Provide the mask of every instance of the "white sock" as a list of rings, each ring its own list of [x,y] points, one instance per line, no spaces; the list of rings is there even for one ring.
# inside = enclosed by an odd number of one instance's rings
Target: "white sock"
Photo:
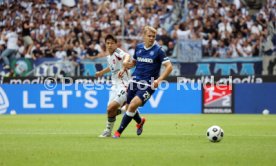
[[[106,130],[111,131],[112,131],[115,123],[115,122],[116,121],[112,122],[107,121],[106,126]]]
[[[136,112],[132,112],[128,111],[125,113],[130,117],[134,117],[134,116]]]

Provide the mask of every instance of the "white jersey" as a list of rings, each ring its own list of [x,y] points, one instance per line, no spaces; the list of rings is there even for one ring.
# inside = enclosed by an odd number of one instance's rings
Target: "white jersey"
[[[7,47],[9,49],[14,49],[14,50],[18,49],[17,40],[18,42],[18,36],[16,32],[9,32],[6,37],[8,38]]]
[[[126,93],[129,82],[129,81],[131,78],[129,71],[124,72],[122,77],[120,78],[118,77],[119,71],[121,71],[123,67],[123,60],[125,56],[127,53],[122,50],[118,48],[117,48],[112,55],[108,55],[107,57],[108,65],[111,71],[112,75],[111,77],[112,81],[112,85],[109,97],[109,100],[108,105],[111,101],[115,101],[118,103],[122,106],[125,102],[127,97],[127,93]]]
[[[126,86],[127,88],[128,84],[128,83],[131,77],[129,71],[124,72],[122,78],[119,78],[118,76],[119,70],[120,72],[123,68],[123,60],[125,56],[127,53],[122,50],[118,48],[117,48],[112,55],[108,55],[107,57],[108,65],[111,71],[112,75],[112,84],[122,84]]]

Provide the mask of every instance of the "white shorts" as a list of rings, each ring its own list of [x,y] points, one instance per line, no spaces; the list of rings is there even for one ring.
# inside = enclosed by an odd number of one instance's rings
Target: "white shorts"
[[[108,105],[113,101],[114,101],[120,104],[121,107],[126,101],[127,97],[127,89],[126,87],[122,85],[123,86],[119,85],[115,85],[111,87],[111,91],[109,93],[109,98]]]

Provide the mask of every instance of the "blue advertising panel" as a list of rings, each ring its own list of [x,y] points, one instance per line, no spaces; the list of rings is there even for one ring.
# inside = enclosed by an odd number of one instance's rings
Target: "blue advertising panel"
[[[8,114],[15,111],[18,114],[91,114],[106,113],[106,108],[109,95],[108,85],[89,86],[84,84],[73,84],[69,85],[55,84],[49,86],[47,83],[47,89],[44,84],[18,84],[14,85],[10,84],[2,84],[0,87],[0,114]],[[170,83],[167,90],[158,89],[145,106],[139,110],[143,113],[164,113],[168,114],[177,113],[192,113],[194,114],[201,113],[201,90],[191,90],[190,85],[186,86],[187,91],[182,88],[178,92],[176,83]]]
[[[234,96],[235,94],[234,101],[234,107],[235,113],[240,114],[261,114],[264,109],[268,109],[272,114],[276,114],[276,101],[275,103],[276,95],[276,83],[264,83],[260,84],[235,84],[234,91]]]
[[[78,113],[82,114],[91,113],[105,113],[108,97],[108,90],[102,90],[99,91],[95,90],[89,90],[81,84],[74,84],[70,86],[66,86],[63,91],[61,84],[58,84],[55,88],[53,84],[53,90],[49,90],[42,84],[22,84],[14,85],[3,84],[1,87],[1,94],[2,98],[6,98],[7,100],[1,103],[6,103],[7,110],[6,111],[8,114],[11,110],[15,110],[17,114],[71,114]]]
[[[140,108],[140,109],[142,113],[161,114],[159,113],[166,114],[183,114],[181,113],[188,114],[197,114],[201,113],[201,98],[202,94],[201,90],[200,85],[196,84],[193,87],[189,84],[185,85],[185,87],[180,86],[175,83],[170,83],[169,85],[169,89],[165,90],[157,90],[145,105],[145,106]],[[193,89],[199,89],[197,90],[191,90]],[[165,87],[164,85],[161,86]]]

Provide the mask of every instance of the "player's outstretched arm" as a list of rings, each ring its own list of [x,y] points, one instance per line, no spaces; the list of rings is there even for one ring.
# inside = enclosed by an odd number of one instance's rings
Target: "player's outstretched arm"
[[[102,76],[106,73],[110,72],[110,68],[108,67],[100,71],[96,72],[95,76],[97,77],[101,77]]]
[[[129,69],[135,66],[136,62],[135,64],[136,61],[132,60],[129,54],[126,54],[124,57],[123,63],[123,67],[127,69]]]
[[[153,85],[154,88],[157,88],[160,82],[168,77],[168,75],[172,72],[173,68],[171,62],[167,61],[169,62],[164,63],[163,65],[165,66],[165,70],[161,74],[158,79],[154,80]]]
[[[127,67],[128,69],[132,68],[136,65],[136,61],[134,60],[129,60],[131,61],[127,63]]]

